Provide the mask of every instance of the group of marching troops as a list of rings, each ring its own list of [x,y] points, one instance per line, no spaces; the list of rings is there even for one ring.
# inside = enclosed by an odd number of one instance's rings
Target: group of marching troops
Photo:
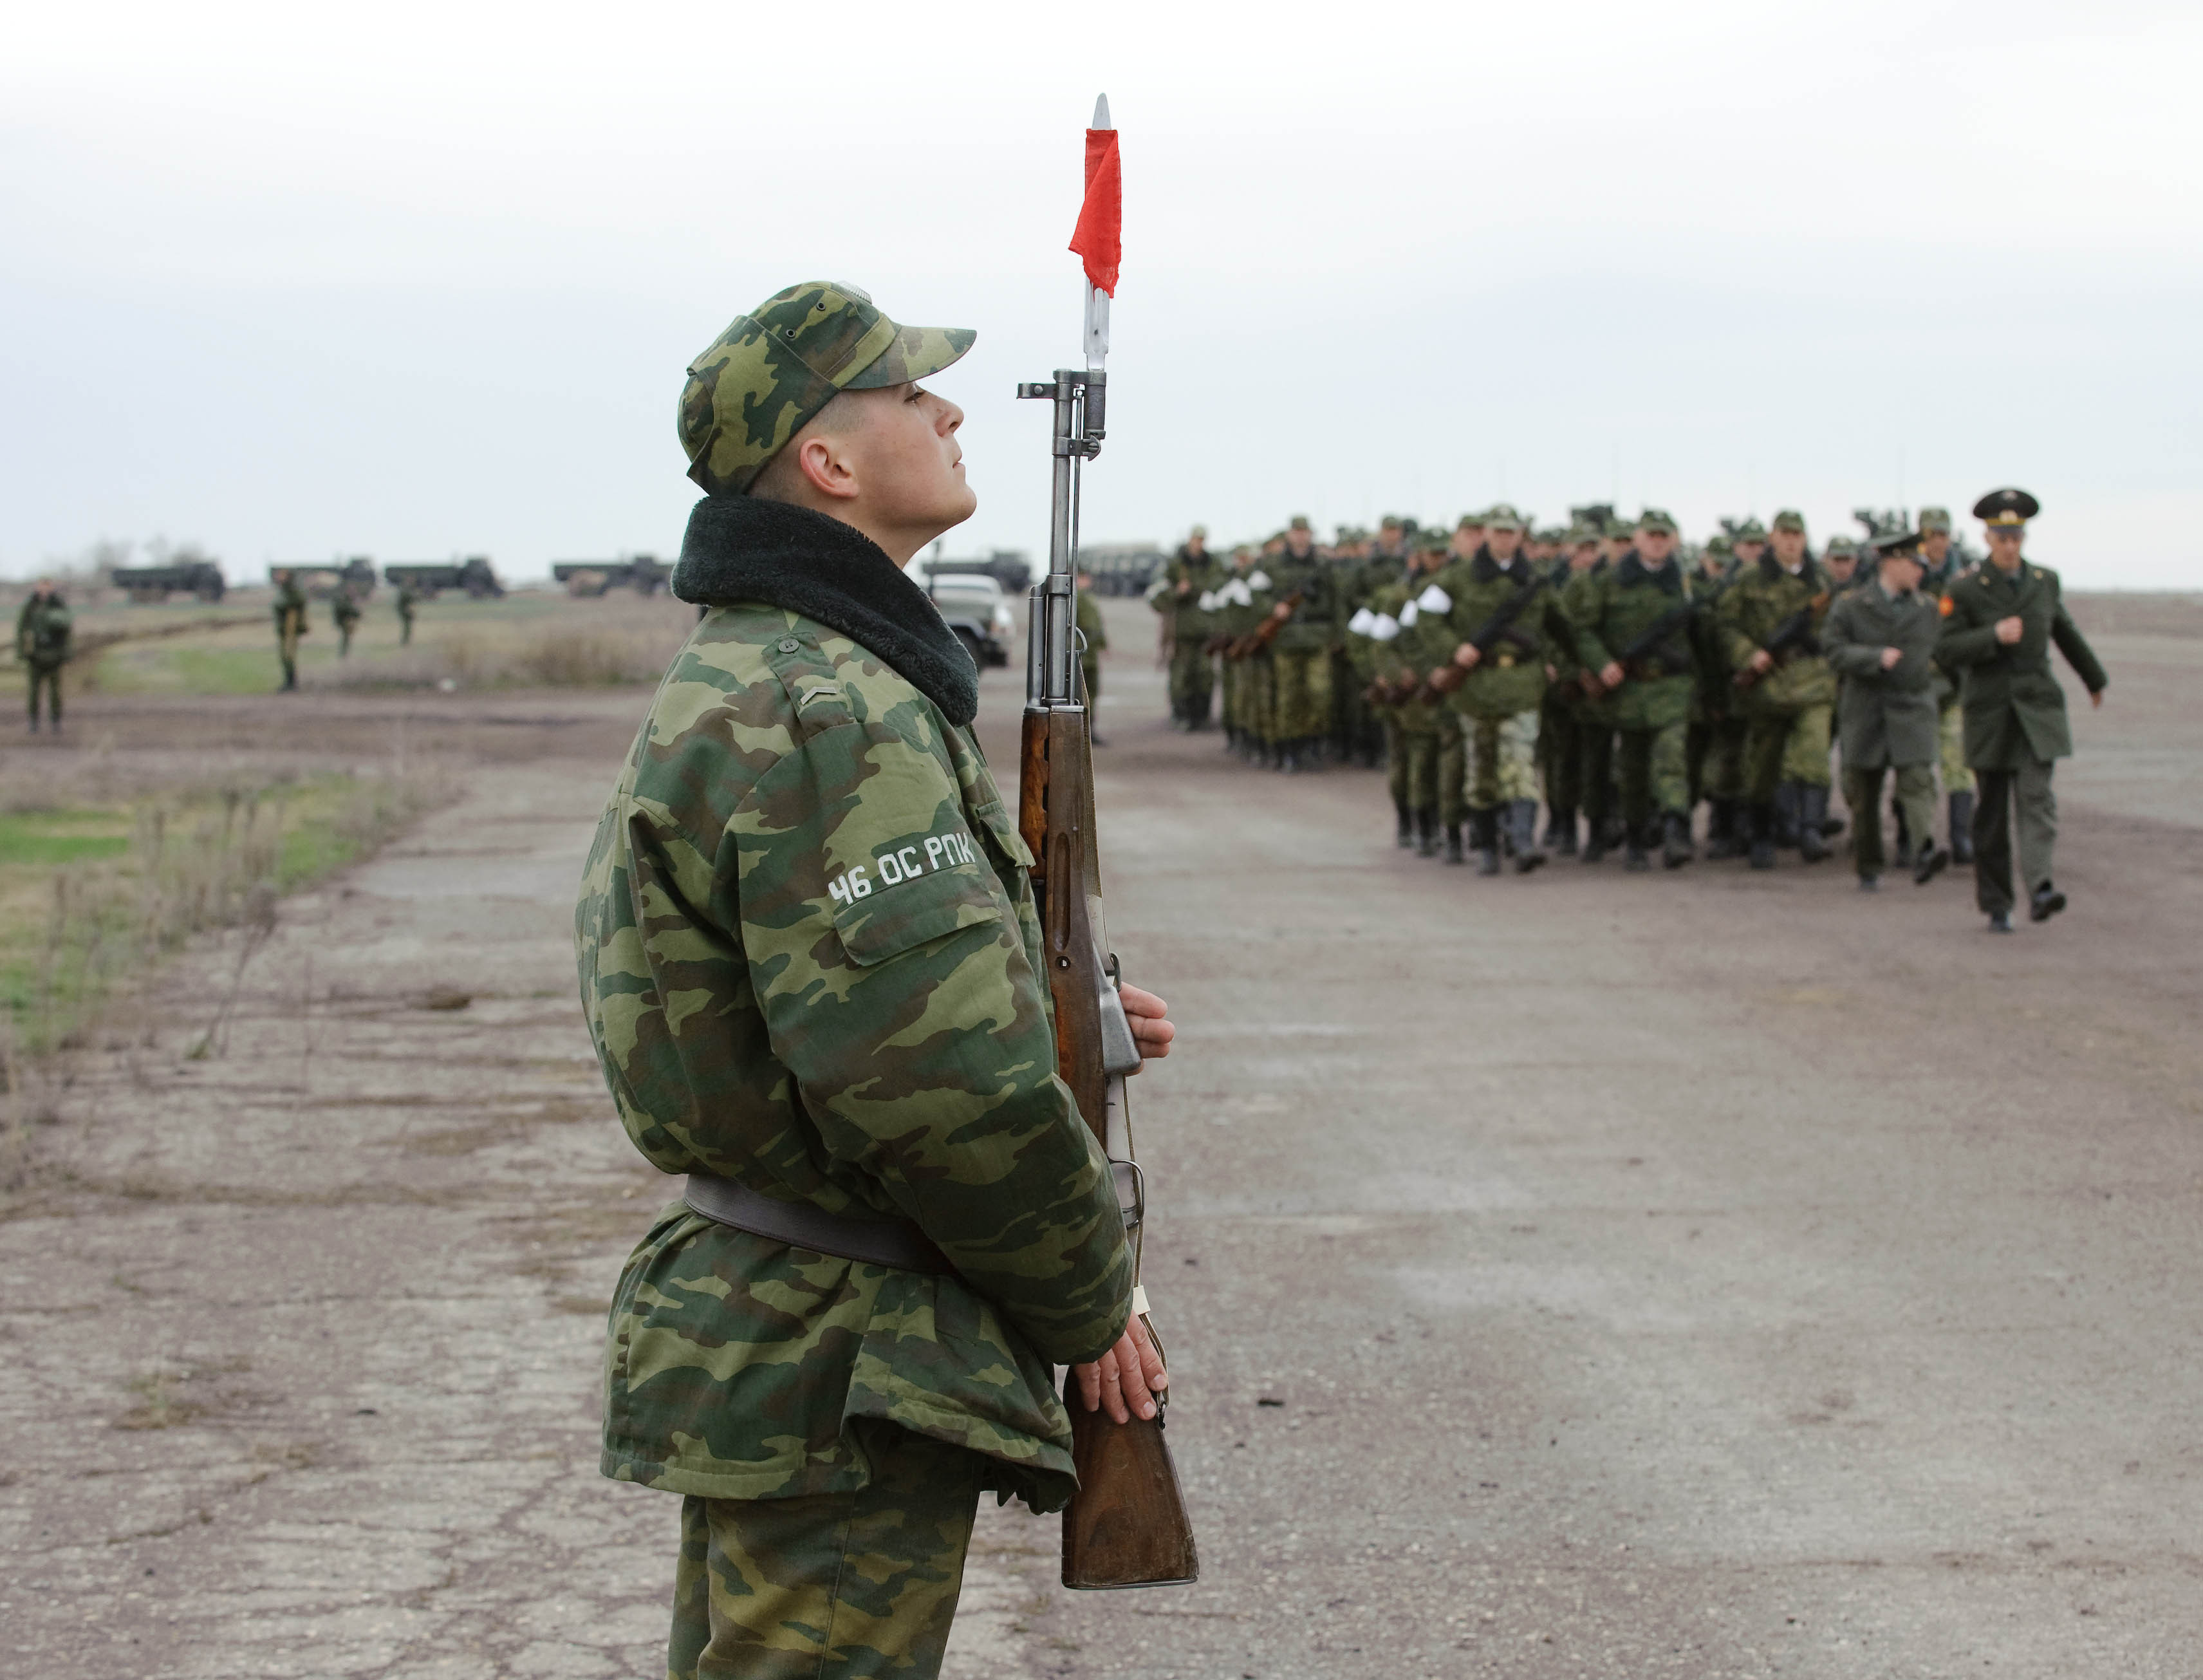
[[[2011,932],[2014,827],[2028,912],[2040,922],[2065,907],[2052,876],[2052,763],[2071,750],[2062,694],[2047,660],[2054,643],[2099,704],[2108,678],[2062,605],[2057,574],[2021,559],[2026,522],[2039,508],[2025,491],[2000,489],[1979,501],[1989,558],[1970,565],[1943,508],[1859,541],[1836,535],[1814,552],[1801,514],[1731,522],[1704,544],[1682,550],[1675,521],[1655,507],[1627,522],[1603,506],[1579,510],[1571,526],[1538,530],[1507,504],[1463,516],[1450,530],[1396,517],[1320,546],[1304,517],[1267,541],[1214,555],[1198,526],[1149,592],[1168,643],[1173,725],[1206,729],[1219,689],[1226,748],[1248,762],[1291,775],[1336,762],[1386,766],[1399,846],[1491,876],[1532,873],[1556,856],[1597,863],[1618,849],[1630,869],[1679,868],[1699,855],[1694,813],[1706,804],[1705,855],[1771,870],[1784,849],[1816,864],[1846,825],[1830,813],[1833,746],[1840,755],[1858,885],[1875,890],[1892,856],[1882,831],[1883,786],[1893,782],[1895,863],[1923,885],[1953,862],[1974,865],[1977,902],[1996,932]],[[1936,837],[1938,777],[1944,794],[1944,839]]]

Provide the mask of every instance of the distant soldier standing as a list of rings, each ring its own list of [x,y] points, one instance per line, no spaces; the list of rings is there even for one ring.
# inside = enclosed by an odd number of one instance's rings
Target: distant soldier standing
[[[1225,570],[1206,548],[1207,530],[1196,524],[1165,570],[1162,592],[1155,598],[1155,609],[1161,617],[1171,639],[1168,689],[1173,726],[1184,732],[1205,728],[1209,719],[1214,683],[1213,657],[1206,645],[1213,627],[1213,615],[1203,604],[1224,580]]]
[[[1379,618],[1372,631],[1379,646],[1375,662],[1377,677],[1387,685],[1398,767],[1394,775],[1396,798],[1412,813],[1418,855],[1426,858],[1438,855],[1444,809],[1438,765],[1446,713],[1424,682],[1438,660],[1419,632],[1421,612],[1415,603],[1444,563],[1449,541],[1442,529],[1433,526],[1418,534],[1403,580],[1380,591],[1371,604]],[[1460,862],[1458,815],[1453,819],[1448,861]]]
[[[1619,736],[1619,778],[1627,868],[1648,869],[1647,850],[1657,826],[1665,866],[1672,870],[1690,861],[1695,854],[1691,833],[1686,764],[1686,735],[1697,679],[1689,587],[1674,553],[1677,534],[1674,520],[1660,509],[1645,509],[1637,524],[1634,546],[1617,564],[1583,583],[1568,601],[1579,660],[1598,677],[1603,719]]]
[[[1934,659],[1946,669],[1960,672],[1967,760],[1979,779],[1980,797],[1973,821],[1977,902],[1994,932],[2009,933],[2015,898],[2011,855],[2015,809],[2020,865],[2032,921],[2043,922],[2066,907],[2066,896],[2053,882],[2056,806],[2052,784],[2055,760],[2072,752],[2064,693],[2049,665],[2049,648],[2053,642],[2100,707],[2108,680],[2106,671],[2063,606],[2058,575],[2022,559],[2026,523],[2040,511],[2036,499],[2023,490],[2005,488],[1983,497],[1972,510],[1985,524],[1990,560],[1952,588]]]
[[[1308,518],[1296,515],[1290,524],[1284,550],[1271,565],[1273,616],[1282,621],[1269,654],[1274,689],[1273,716],[1275,767],[1289,773],[1320,767],[1320,744],[1331,728],[1331,648],[1339,638],[1333,567],[1316,553]]]
[[[50,578],[38,578],[19,612],[15,637],[16,653],[27,671],[29,731],[35,734],[39,729],[41,689],[44,690],[52,732],[59,734],[62,724],[62,669],[68,660],[73,636],[73,615]]]
[[[1936,752],[1933,656],[1941,624],[1938,604],[1918,589],[1922,572],[1917,533],[1877,538],[1873,546],[1879,562],[1876,580],[1839,595],[1825,621],[1822,639],[1830,665],[1841,678],[1839,719],[1845,796],[1851,811],[1857,873],[1862,890],[1876,890],[1885,864],[1880,799],[1886,774],[1894,771],[1896,802],[1910,833],[1920,837],[1913,876],[1923,885],[1948,865],[1950,855],[1933,843],[1934,766]]]
[[[1708,541],[1691,583],[1695,613],[1692,630],[1698,661],[1698,689],[1689,738],[1689,776],[1693,812],[1701,796],[1709,806],[1706,856],[1710,859],[1731,859],[1741,850],[1744,722],[1738,713],[1738,698],[1730,677],[1716,616],[1720,600],[1733,577],[1735,562],[1733,539],[1718,534]]]
[[[1823,829],[1832,779],[1828,758],[1836,680],[1815,638],[1834,592],[1808,554],[1803,515],[1785,509],[1773,521],[1771,547],[1750,570],[1739,570],[1716,612],[1729,666],[1746,685],[1740,708],[1745,719],[1745,781],[1752,826],[1750,861],[1753,868],[1773,868],[1776,843],[1796,843],[1804,861],[1817,862],[1830,855]]]
[[[339,633],[339,658],[347,657],[352,639],[362,616],[360,606],[349,584],[340,585],[333,603],[333,614]]]
[[[1098,704],[1102,692],[1101,653],[1107,647],[1106,624],[1094,591],[1092,573],[1083,568],[1078,572],[1074,621],[1078,637],[1080,665],[1088,715],[1088,736],[1096,747],[1107,744],[1098,731]]]
[[[1940,772],[1946,803],[1949,848],[1953,863],[1970,866],[1974,861],[1971,831],[1976,784],[1965,756],[1964,729],[1958,677],[1937,661],[1934,689],[1938,709]],[[1920,552],[1925,570],[1921,589],[1942,607],[1962,575],[1959,555],[1953,547],[1952,517],[1946,508],[1924,506],[1919,514]]]
[[[400,647],[410,645],[413,632],[417,596],[410,583],[401,582],[398,586],[395,596],[395,608],[401,624]]]
[[[283,677],[279,693],[298,690],[297,666],[299,638],[310,631],[307,597],[296,583],[292,570],[281,569],[274,573],[275,592],[272,612]]]
[[[1466,805],[1479,875],[1499,874],[1502,820],[1506,822],[1517,871],[1527,873],[1546,861],[1535,836],[1539,793],[1535,764],[1541,705],[1551,652],[1545,624],[1547,584],[1521,553],[1524,524],[1513,506],[1500,503],[1484,515],[1485,540],[1466,562],[1456,561],[1433,581],[1450,600],[1444,611],[1424,615],[1419,629],[1444,662],[1430,681],[1457,718],[1471,754]],[[1488,651],[1479,649],[1479,637],[1491,642]]]
[[[1554,638],[1554,674],[1543,702],[1540,734],[1549,813],[1545,842],[1557,857],[1577,855],[1577,815],[1586,805],[1584,771],[1585,742],[1591,732],[1590,701],[1583,687],[1584,672],[1569,632]],[[1555,612],[1548,617],[1565,625],[1568,605],[1577,580],[1603,565],[1599,535],[1587,526],[1573,527],[1562,539],[1563,557],[1550,577],[1556,594]]]

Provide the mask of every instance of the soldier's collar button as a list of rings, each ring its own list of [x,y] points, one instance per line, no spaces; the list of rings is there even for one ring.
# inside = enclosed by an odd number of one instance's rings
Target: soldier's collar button
[[[786,654],[792,654],[800,650],[800,644],[797,639],[790,637],[782,639],[778,645],[778,651]]]

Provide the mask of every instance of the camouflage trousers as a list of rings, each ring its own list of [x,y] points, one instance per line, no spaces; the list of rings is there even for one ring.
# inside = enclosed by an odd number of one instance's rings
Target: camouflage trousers
[[[1941,782],[1946,795],[1976,791],[1976,774],[1967,763],[1964,751],[1963,712],[1956,693],[1939,707],[1939,732]]]
[[[1461,720],[1470,753],[1467,805],[1474,809],[1485,809],[1524,799],[1536,801],[1540,796],[1535,766],[1540,721],[1538,711],[1527,711],[1503,718],[1465,717]]]
[[[667,1680],[932,1680],[938,1674],[958,1599],[986,1464],[977,1453],[883,1425],[866,1437],[873,1476],[866,1488],[848,1494],[753,1501],[684,1497]]]
[[[1441,824],[1449,828],[1461,825],[1466,815],[1466,740],[1460,715],[1447,708],[1438,713],[1436,763],[1437,803]]]
[[[1174,715],[1184,715],[1205,722],[1209,713],[1214,683],[1212,659],[1204,650],[1203,640],[1198,635],[1190,640],[1173,642],[1169,667],[1169,695]]]
[[[1688,781],[1691,805],[1694,807],[1700,797],[1717,801],[1741,801],[1745,793],[1744,745],[1747,726],[1741,718],[1726,716],[1715,719],[1691,724],[1688,743]]]
[[[1686,768],[1687,722],[1680,720],[1657,729],[1619,731],[1618,773],[1621,815],[1633,829],[1655,814],[1687,814],[1691,808]]]
[[[1235,713],[1234,725],[1243,734],[1264,742],[1274,738],[1272,719],[1273,693],[1273,672],[1268,655],[1255,654],[1226,666]]]
[[[1851,816],[1856,869],[1861,876],[1879,875],[1884,868],[1885,858],[1881,805],[1886,768],[1856,769],[1846,764],[1842,777],[1843,795]],[[1904,819],[1906,832],[1924,847],[1933,847],[1934,782],[1932,766],[1922,764],[1895,766],[1894,802]]]
[[[1101,668],[1098,654],[1093,651],[1081,654],[1080,661],[1084,695],[1090,705],[1099,699],[1102,690]]]
[[[1832,781],[1829,760],[1832,706],[1822,702],[1791,711],[1768,711],[1757,713],[1747,721],[1744,742],[1745,797],[1755,805],[1772,802],[1776,787],[1781,782],[1797,782],[1810,787],[1828,788]]]
[[[1271,739],[1299,740],[1328,736],[1331,729],[1332,693],[1331,654],[1327,648],[1273,648],[1271,658],[1275,689],[1274,713]]]
[[[1441,748],[1440,715],[1426,702],[1414,702],[1396,709],[1387,725],[1393,760],[1391,773],[1396,803],[1403,803],[1411,810],[1433,810],[1440,807],[1439,758]]]
[[[57,725],[62,720],[62,703],[60,665],[32,663],[28,665],[28,715],[34,725],[40,716],[40,694],[43,687],[48,697],[48,707],[51,720]]]
[[[1538,757],[1546,804],[1556,812],[1574,811],[1580,804],[1580,744],[1577,724],[1561,688],[1550,689],[1542,707]]]
[[[1610,725],[1593,715],[1579,717],[1577,746],[1581,813],[1592,825],[1602,823],[1614,808],[1614,755],[1615,731]]]

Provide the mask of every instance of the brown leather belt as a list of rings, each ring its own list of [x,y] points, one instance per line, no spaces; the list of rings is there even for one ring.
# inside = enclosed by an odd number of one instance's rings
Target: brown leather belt
[[[705,1174],[690,1174],[685,1180],[682,1201],[694,1211],[711,1220],[788,1245],[874,1265],[919,1273],[949,1274],[954,1269],[948,1259],[914,1222],[873,1216],[858,1216],[833,1213],[807,1203],[793,1203],[770,1197],[733,1180]]]

